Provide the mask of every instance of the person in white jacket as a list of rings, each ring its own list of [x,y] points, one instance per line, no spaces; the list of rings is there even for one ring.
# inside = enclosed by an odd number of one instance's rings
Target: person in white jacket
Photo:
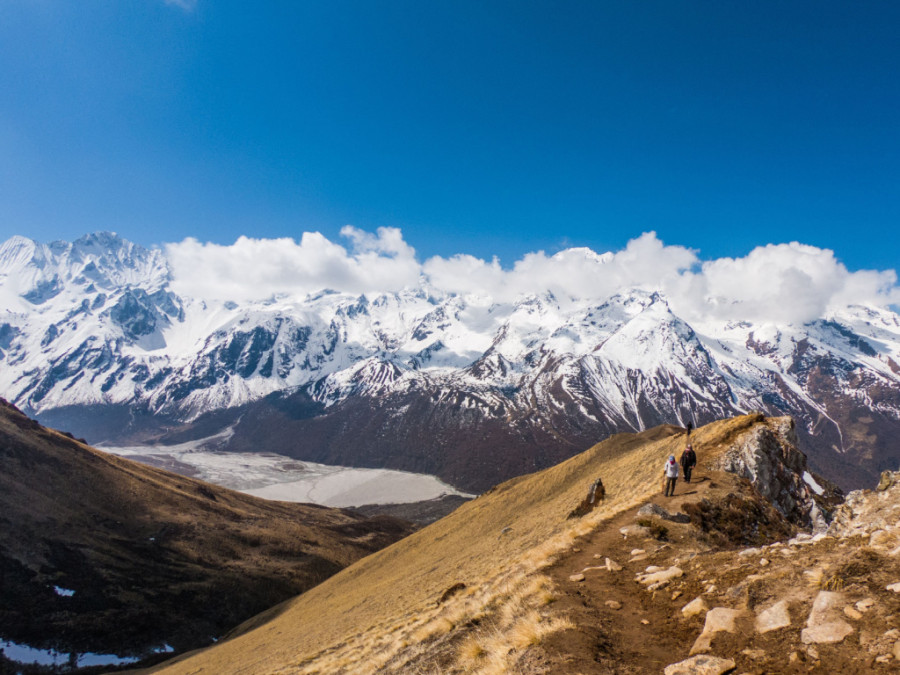
[[[674,496],[675,486],[679,471],[679,467],[674,455],[670,455],[664,466],[665,486],[664,496]]]

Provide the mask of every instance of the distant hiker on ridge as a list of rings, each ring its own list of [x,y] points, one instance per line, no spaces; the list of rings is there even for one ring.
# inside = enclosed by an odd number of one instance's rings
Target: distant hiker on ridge
[[[676,463],[674,455],[670,455],[664,467],[665,487],[664,496],[674,496],[675,485],[678,477],[678,464]]]
[[[688,444],[682,454],[680,460],[680,464],[682,468],[685,481],[687,483],[691,483],[691,475],[693,467],[697,464],[697,460],[696,455],[692,447],[692,445]]]

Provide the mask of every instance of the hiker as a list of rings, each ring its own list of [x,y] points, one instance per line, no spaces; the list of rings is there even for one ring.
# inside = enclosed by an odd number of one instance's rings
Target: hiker
[[[664,467],[665,485],[664,496],[674,496],[675,485],[678,477],[678,464],[676,463],[674,455],[670,455]]]
[[[680,464],[682,468],[685,482],[690,484],[691,480],[692,468],[697,464],[697,460],[696,455],[692,447],[692,445],[688,444],[682,454],[680,460]]]

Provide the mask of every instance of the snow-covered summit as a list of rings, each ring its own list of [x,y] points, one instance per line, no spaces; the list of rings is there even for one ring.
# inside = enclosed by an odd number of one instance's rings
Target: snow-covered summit
[[[567,444],[616,430],[640,429],[663,422],[687,424],[751,409],[797,416],[808,435],[835,457],[862,457],[874,465],[900,462],[883,436],[900,425],[900,317],[884,308],[857,305],[836,309],[828,318],[801,325],[725,320],[690,321],[677,314],[663,293],[626,287],[602,300],[572,299],[545,292],[497,302],[485,294],[440,292],[426,284],[392,293],[354,294],[330,291],[238,302],[210,301],[174,293],[164,251],[144,249],[111,233],[96,233],[70,243],[41,244],[16,236],[0,245],[0,394],[28,412],[40,414],[82,406],[123,406],[179,421],[193,420],[212,411],[242,408],[270,395],[301,396],[333,413],[361,400],[402,410],[412,398],[423,400],[421,411],[448,403],[469,411],[467,419],[499,420],[525,437],[536,427]],[[577,258],[592,254],[601,264],[608,258],[574,248],[565,254]]]

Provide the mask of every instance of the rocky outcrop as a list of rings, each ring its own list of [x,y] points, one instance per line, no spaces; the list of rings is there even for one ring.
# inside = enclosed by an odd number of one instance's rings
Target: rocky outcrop
[[[900,472],[885,471],[882,475],[876,490],[858,490],[850,492],[843,503],[836,510],[832,521],[828,529],[828,534],[837,537],[864,536],[869,538],[868,546],[880,552],[886,552],[893,556],[900,555]]]
[[[822,531],[828,526],[834,506],[841,501],[842,494],[839,488],[822,478],[812,475],[808,470],[806,456],[797,447],[798,442],[794,422],[790,417],[767,418],[764,424],[754,425],[750,432],[739,438],[734,445],[709,468],[731,472],[750,480],[762,496],[774,505],[776,509],[793,523],[802,527]]]

